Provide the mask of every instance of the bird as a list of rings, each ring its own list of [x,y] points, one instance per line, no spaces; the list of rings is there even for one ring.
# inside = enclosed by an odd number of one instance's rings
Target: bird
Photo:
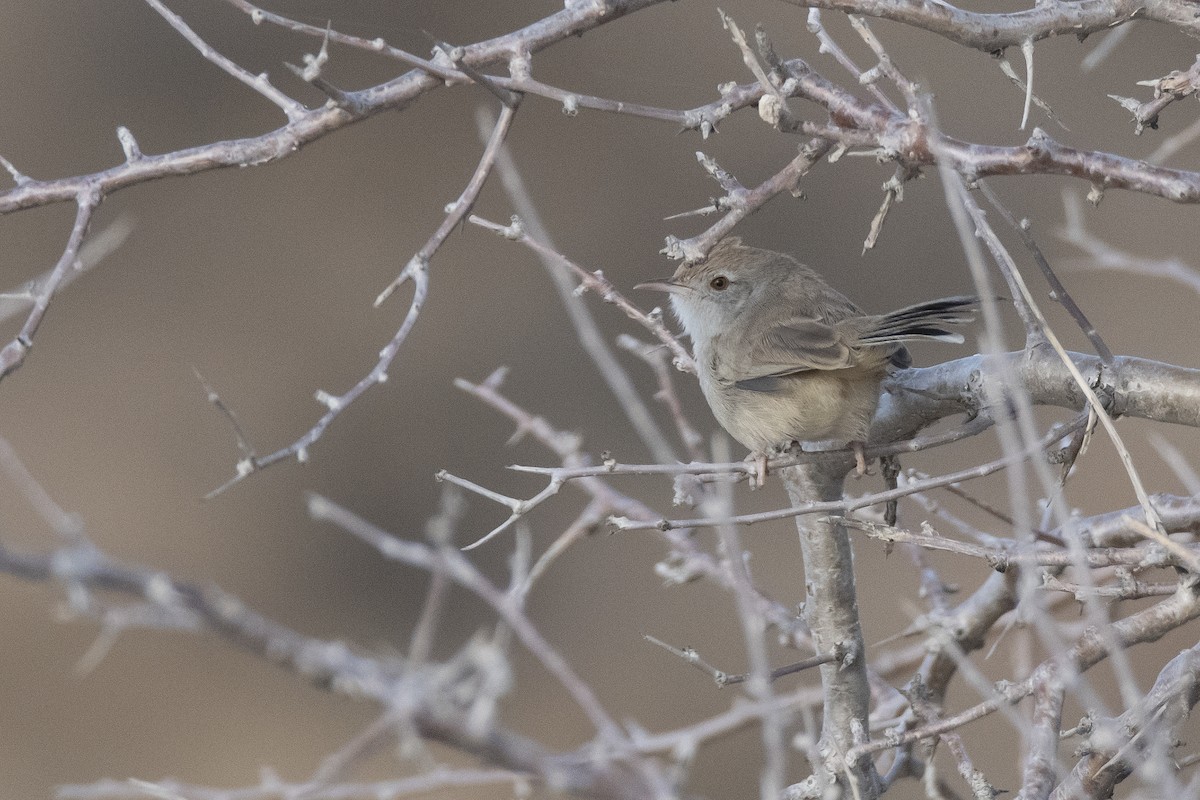
[[[671,278],[642,283],[636,287],[668,292],[673,313],[691,340],[701,390],[717,421],[733,438],[752,451],[759,486],[765,480],[768,455],[796,443],[833,441],[852,448],[858,475],[868,474],[864,444],[880,399],[882,383],[889,371],[910,367],[912,360],[904,341],[923,340],[963,343],[964,337],[946,327],[973,321],[979,298],[959,295],[920,303],[879,315],[867,314],[814,271],[786,253],[749,246],[736,236],[719,240],[701,265],[682,264]]]

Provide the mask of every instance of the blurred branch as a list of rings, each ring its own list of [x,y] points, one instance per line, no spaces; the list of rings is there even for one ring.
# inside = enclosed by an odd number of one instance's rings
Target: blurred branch
[[[309,800],[390,800],[437,791],[508,784],[518,786],[529,780],[527,775],[506,770],[436,768],[425,773],[410,777],[366,783],[341,782],[329,785],[318,785],[308,782],[294,784],[282,782],[273,776],[265,777],[260,786],[246,788],[228,789],[187,784],[172,780],[148,781],[134,779],[101,781],[91,784],[58,786],[55,796],[61,800],[113,800],[136,797],[158,800],[185,798],[189,800],[291,800],[299,796]]]
[[[847,754],[848,759],[900,746],[955,729],[995,712],[1003,706],[1014,704],[1031,695],[1037,688],[1056,678],[1060,671],[1068,669],[1083,672],[1101,662],[1110,654],[1102,635],[1094,629],[1088,629],[1076,644],[1060,657],[1042,662],[1029,678],[1014,684],[1006,684],[989,699],[942,721],[906,733],[888,740],[878,740],[856,747]],[[1155,605],[1114,622],[1112,626],[1114,641],[1121,647],[1156,641],[1164,635],[1200,615],[1200,599],[1194,587],[1181,585],[1171,597]]]
[[[184,582],[160,571],[116,562],[82,538],[78,544],[47,553],[19,553],[0,547],[0,572],[38,583],[61,582],[78,606],[98,590],[137,597],[146,608],[196,623],[187,627],[208,630],[324,689],[353,697],[366,697],[388,708],[401,703],[406,719],[423,737],[449,745],[573,793],[616,798],[645,798],[643,781],[654,774],[647,763],[632,771],[614,751],[614,758],[600,762],[590,756],[552,754],[534,741],[506,729],[493,719],[481,719],[471,703],[464,705],[457,681],[471,683],[479,677],[472,672],[487,667],[488,659],[467,669],[452,660],[441,668],[432,664],[415,673],[400,659],[364,655],[343,642],[310,638],[256,612],[239,599],[215,586],[202,587]],[[552,653],[523,619],[476,572],[451,558],[448,574],[489,599],[552,671],[567,679],[569,688],[580,690]],[[388,537],[385,552],[410,556],[406,562],[428,570],[437,569],[429,546]],[[586,689],[580,698],[610,739],[625,737],[588,699]],[[315,502],[314,512],[344,524],[362,525],[327,503]],[[482,695],[477,686],[464,695],[477,702]]]
[[[1063,199],[1066,219],[1058,234],[1060,238],[1083,251],[1087,269],[1109,270],[1155,278],[1169,278],[1200,295],[1200,271],[1179,259],[1149,259],[1120,249],[1106,242],[1086,228],[1082,203],[1075,193],[1064,192]]]
[[[509,148],[502,147],[498,156],[497,167],[500,181],[523,223],[530,231],[533,239],[543,244],[544,248],[535,250],[555,288],[580,342],[653,458],[659,461],[669,461],[675,459],[675,453],[638,392],[632,379],[617,358],[611,346],[597,324],[586,302],[577,293],[571,273],[575,271],[566,258],[558,253],[531,195],[528,191]],[[482,134],[488,114],[480,110],[475,117]]]
[[[1052,796],[1058,800],[1111,797],[1114,788],[1148,758],[1160,757],[1158,768],[1168,771],[1174,769],[1168,758],[1181,740],[1181,727],[1200,698],[1200,645],[1181,652],[1165,665],[1139,707],[1129,709],[1117,719],[1095,719],[1092,731],[1081,749],[1082,755],[1068,779]]]

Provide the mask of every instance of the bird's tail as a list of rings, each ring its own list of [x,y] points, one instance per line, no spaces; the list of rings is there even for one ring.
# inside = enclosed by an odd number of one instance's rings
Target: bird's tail
[[[975,312],[979,305],[979,298],[972,296],[958,296],[923,302],[894,311],[879,317],[875,326],[860,338],[864,343],[883,344],[925,339],[961,344],[964,340],[963,334],[947,330],[945,326],[969,323],[975,319]]]

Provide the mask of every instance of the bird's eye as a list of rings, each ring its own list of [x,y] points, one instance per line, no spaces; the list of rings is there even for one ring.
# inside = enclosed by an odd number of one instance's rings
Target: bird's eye
[[[717,291],[722,291],[728,287],[729,281],[724,275],[718,275],[711,279],[709,283],[711,288]]]

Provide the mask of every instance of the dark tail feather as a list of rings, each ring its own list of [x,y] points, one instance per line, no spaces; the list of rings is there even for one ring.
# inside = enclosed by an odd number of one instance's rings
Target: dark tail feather
[[[973,296],[959,296],[925,302],[906,307],[879,317],[874,329],[864,334],[861,340],[866,343],[881,344],[921,339],[961,343],[965,340],[961,334],[946,330],[945,326],[969,323],[975,319],[975,312],[979,304],[978,298]]]

